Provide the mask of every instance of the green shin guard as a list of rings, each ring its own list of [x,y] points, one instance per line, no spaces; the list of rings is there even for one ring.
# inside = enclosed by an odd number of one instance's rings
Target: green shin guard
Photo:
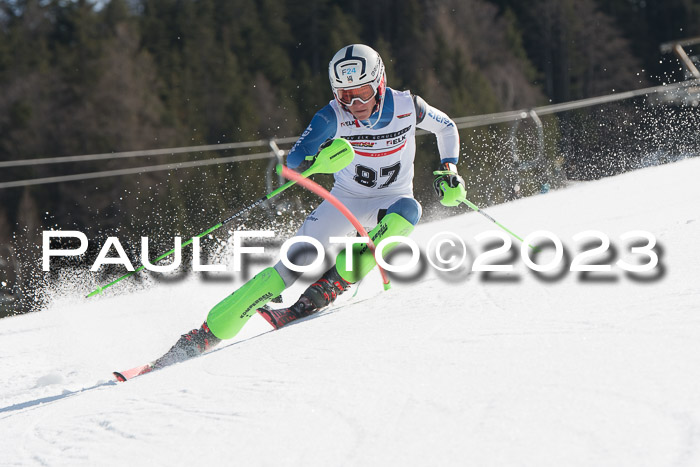
[[[345,280],[351,283],[355,283],[364,277],[376,264],[373,253],[369,248],[367,244],[353,244],[352,263],[352,271],[347,270],[346,265],[346,250],[342,251],[336,258],[336,268],[340,276]],[[369,236],[376,247],[383,239],[393,236],[407,236],[413,231],[414,226],[400,215],[395,213],[390,213],[383,218],[377,226],[369,232]],[[400,243],[394,242],[382,249],[385,255]]]
[[[236,335],[252,315],[256,313],[257,308],[261,307],[273,298],[279,295],[285,288],[284,282],[278,273],[272,266],[262,271],[232,294],[213,307],[209,313],[206,322],[213,334],[220,339],[230,339]]]

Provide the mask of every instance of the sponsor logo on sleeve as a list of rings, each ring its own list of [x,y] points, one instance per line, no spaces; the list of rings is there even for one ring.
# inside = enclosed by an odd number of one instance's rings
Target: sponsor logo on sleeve
[[[311,133],[312,129],[311,125],[309,125],[290,150],[290,152],[291,152],[295,151],[305,138],[307,136]]]
[[[428,111],[428,116],[436,121],[436,122],[444,124],[448,127],[453,126],[452,122],[448,117],[440,115],[435,114],[433,111]]]

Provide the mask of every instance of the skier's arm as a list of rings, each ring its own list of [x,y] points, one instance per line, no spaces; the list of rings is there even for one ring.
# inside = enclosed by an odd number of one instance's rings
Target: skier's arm
[[[457,164],[459,157],[459,148],[460,144],[458,131],[453,121],[443,112],[427,104],[421,97],[414,95],[413,98],[417,122],[417,127],[434,133],[436,136],[438,148],[441,160],[441,164],[448,163]]]
[[[457,206],[466,195],[464,179],[458,174],[456,165],[459,157],[459,134],[453,121],[443,112],[428,105],[421,97],[413,95],[413,98],[417,121],[417,127],[430,131],[436,135],[441,161],[439,170],[433,172],[437,177],[434,181],[435,192],[442,204],[446,206]]]
[[[287,166],[298,171],[302,171],[307,156],[311,156],[317,153],[321,145],[330,138],[334,138],[336,134],[337,124],[337,119],[333,110],[329,104],[316,113],[312,119],[309,125],[291,149],[287,157]]]

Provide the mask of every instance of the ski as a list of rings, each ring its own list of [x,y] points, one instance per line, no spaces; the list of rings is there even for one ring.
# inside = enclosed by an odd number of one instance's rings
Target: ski
[[[113,374],[117,382],[124,382],[139,376],[198,356],[203,354],[220,341],[210,334],[205,322],[199,330],[193,330],[184,336],[164,355],[153,362],[123,371],[114,371]],[[266,305],[257,309],[258,313],[276,330],[290,323],[315,315],[320,311],[324,313],[332,313],[353,303],[360,303],[370,298],[365,298],[360,300],[353,300],[349,303],[334,306],[301,316],[289,308],[273,309]],[[195,354],[187,351],[183,347],[191,343],[204,345]],[[212,344],[211,339],[216,339]]]
[[[339,310],[354,303],[360,303],[369,299],[371,297],[355,300],[355,295],[353,295],[349,301],[339,305],[337,304],[333,304],[320,310],[316,310],[310,313],[301,316],[293,310],[286,308],[273,309],[267,305],[257,309],[257,313],[263,317],[275,330],[277,330],[295,321],[300,320],[322,313],[331,313]]]
[[[113,374],[117,382],[124,382],[137,376],[148,373],[154,370],[154,362],[148,364],[135,367],[128,370],[123,371],[119,372],[114,370]]]
[[[179,340],[164,355],[148,364],[140,366],[121,372],[117,371],[113,373],[117,381],[123,382],[138,376],[199,356],[217,345],[221,340],[212,334],[206,322],[205,321],[199,329],[193,329],[189,332],[181,336]]]

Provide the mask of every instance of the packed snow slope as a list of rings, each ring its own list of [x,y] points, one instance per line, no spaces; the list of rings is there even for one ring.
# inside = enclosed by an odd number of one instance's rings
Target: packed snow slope
[[[519,243],[497,262],[515,264],[515,271],[486,275],[466,269],[438,275],[430,265],[409,279],[395,279],[392,290],[383,293],[378,274],[367,276],[355,297],[345,294],[337,307],[274,332],[259,316],[253,317],[240,337],[199,358],[119,384],[110,382],[111,372],[145,363],[165,352],[183,332],[199,325],[210,308],[242,282],[205,282],[198,278],[127,294],[118,284],[108,296],[91,299],[64,295],[42,312],[0,320],[0,465],[210,465],[317,466],[342,465],[615,466],[700,466],[700,187],[700,158],[633,172],[490,208],[489,214],[522,236],[542,228],[558,235],[568,251],[567,265],[587,240],[573,241],[577,233],[594,229],[610,237],[611,249],[589,261],[613,265],[610,272],[584,274],[561,269],[538,278],[519,258]],[[496,227],[485,218],[464,208],[464,215],[420,225],[413,236],[424,251],[431,236],[444,230],[458,234],[470,248],[467,263],[488,244],[473,237]],[[627,274],[614,263],[621,258],[632,264],[648,262],[644,255],[633,253],[619,235],[640,229],[655,235],[660,264],[647,274]],[[295,300],[301,286],[284,295],[287,302]],[[537,262],[549,260],[545,249]]]

